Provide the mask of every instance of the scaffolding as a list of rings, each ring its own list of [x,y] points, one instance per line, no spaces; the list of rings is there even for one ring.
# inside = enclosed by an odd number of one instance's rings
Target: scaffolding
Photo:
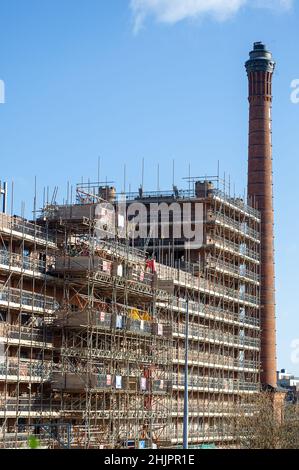
[[[29,429],[37,423],[41,421],[47,422],[57,416],[59,411],[51,401],[51,397],[46,398],[47,384],[51,377],[53,366],[53,355],[54,351],[51,331],[47,328],[57,307],[56,296],[56,286],[49,272],[55,260],[56,243],[54,236],[50,236],[47,227],[41,227],[22,218],[7,214],[3,212],[0,216],[0,367],[0,420],[1,424],[0,435],[0,447],[21,447],[27,444]]]
[[[147,207],[153,203],[191,203],[191,218],[194,223],[196,202],[203,205],[203,244],[193,249],[184,238],[174,240],[174,221],[170,217],[170,232],[168,237],[163,236],[161,215],[157,222],[157,238],[154,238],[150,219],[146,220],[147,238],[134,240],[112,219],[112,208],[117,208],[117,195],[114,187],[101,187],[97,184],[77,188],[76,204],[45,205],[40,217],[33,223],[21,218],[0,213],[0,232],[2,247],[0,251],[0,340],[4,347],[0,365],[0,414],[1,426],[0,447],[27,447],[29,435],[37,435],[42,447],[101,448],[125,448],[180,447],[183,442],[183,421],[185,378],[186,322],[187,310],[189,316],[188,341],[189,443],[195,447],[209,442],[221,447],[233,445],[231,419],[240,407],[248,413],[252,412],[251,398],[260,390],[260,320],[259,316],[260,230],[260,214],[230,193],[220,179],[190,179],[194,189],[180,191],[121,194],[127,206],[133,202],[141,202]]]
[[[245,204],[243,200],[230,195],[224,181],[218,178],[190,178],[189,184],[193,187],[185,191],[159,192],[128,194],[128,205],[137,200],[149,207],[153,204],[163,205],[176,203],[182,207],[186,202],[191,204],[191,222],[195,222],[196,213],[195,205],[201,202],[203,209],[203,244],[198,248],[186,243],[186,238],[174,238],[176,218],[160,213],[158,220],[157,239],[149,242],[147,250],[157,259],[157,274],[161,288],[167,289],[173,297],[173,322],[172,326],[173,342],[172,422],[171,439],[172,445],[181,445],[183,441],[183,420],[185,380],[186,325],[187,301],[189,306],[188,347],[188,361],[189,443],[196,446],[204,442],[212,442],[219,446],[231,445],[231,417],[241,407],[251,409],[251,396],[260,390],[260,300],[259,296],[260,248],[260,215],[256,209]],[[163,225],[166,219],[171,224],[168,238],[163,237]],[[142,247],[146,240],[134,240],[135,245]]]
[[[64,287],[54,327],[59,355],[59,371],[53,375],[52,389],[61,401],[60,411],[62,419],[72,420],[78,428],[78,435],[73,437],[81,447],[88,448],[97,447],[114,448],[162,446],[167,445],[171,415],[170,410],[172,366],[170,357],[172,344],[171,325],[171,312],[161,311],[156,305],[158,301],[168,302],[168,296],[154,287],[154,275],[146,270],[144,253],[114,239],[98,239],[93,218],[84,218],[84,224],[75,223],[70,213],[65,220],[59,218],[58,241],[59,250],[53,275],[62,281]],[[55,224],[56,220],[54,216],[50,223]]]

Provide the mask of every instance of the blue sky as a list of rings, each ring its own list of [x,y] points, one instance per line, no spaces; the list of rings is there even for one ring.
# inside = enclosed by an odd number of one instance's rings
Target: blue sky
[[[229,175],[239,194],[243,194],[246,183],[247,159],[247,82],[244,65],[253,42],[261,40],[267,43],[277,61],[274,89],[273,131],[276,226],[277,325],[279,367],[286,367],[299,375],[299,363],[292,362],[292,341],[299,338],[299,319],[297,302],[299,251],[299,220],[297,213],[299,161],[298,155],[299,106],[290,101],[291,81],[299,77],[298,38],[299,1],[243,0],[110,0],[2,0],[0,8],[0,79],[6,83],[6,104],[0,104],[0,180],[14,181],[14,213],[21,212],[21,202],[25,201],[27,212],[31,211],[36,176],[40,203],[44,187],[49,186],[51,194],[55,185],[59,186],[58,198],[65,198],[67,181],[74,185],[83,178],[97,179],[97,161],[101,155],[101,179],[113,180],[120,190],[123,186],[123,168],[126,163],[127,185],[136,191],[141,181],[141,160],[145,158],[145,189],[157,189],[157,165],[160,164],[160,186],[168,190],[172,183],[172,158],[176,163],[176,184],[183,186],[182,176],[187,176],[189,163],[192,175],[215,174],[219,159],[221,174]]]

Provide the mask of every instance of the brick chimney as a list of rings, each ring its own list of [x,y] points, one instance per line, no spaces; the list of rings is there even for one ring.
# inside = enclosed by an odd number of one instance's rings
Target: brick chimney
[[[249,82],[249,102],[250,106],[249,121],[249,145],[248,168],[248,195],[250,203],[255,203],[261,212],[261,326],[262,330],[261,337],[261,378],[262,384],[276,387],[276,338],[275,315],[275,286],[274,263],[274,230],[272,166],[272,79],[275,67],[271,52],[267,50],[266,46],[260,42],[256,42],[253,49],[250,53],[250,59],[245,63]]]

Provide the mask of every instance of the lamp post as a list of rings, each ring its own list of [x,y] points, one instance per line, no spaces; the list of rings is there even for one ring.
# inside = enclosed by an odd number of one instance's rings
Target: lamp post
[[[185,360],[184,383],[184,409],[183,432],[183,448],[188,450],[189,432],[189,421],[188,416],[189,412],[188,399],[188,355],[189,343],[188,339],[189,335],[189,301],[187,298],[186,307],[185,332]]]

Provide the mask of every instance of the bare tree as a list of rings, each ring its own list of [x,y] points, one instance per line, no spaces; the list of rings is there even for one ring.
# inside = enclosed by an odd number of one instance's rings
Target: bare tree
[[[251,403],[237,408],[232,419],[230,424],[235,443],[237,447],[249,449],[299,449],[299,411],[297,406],[292,404],[285,404],[284,400],[277,403],[275,397],[275,393],[267,392],[262,392],[251,400]]]

